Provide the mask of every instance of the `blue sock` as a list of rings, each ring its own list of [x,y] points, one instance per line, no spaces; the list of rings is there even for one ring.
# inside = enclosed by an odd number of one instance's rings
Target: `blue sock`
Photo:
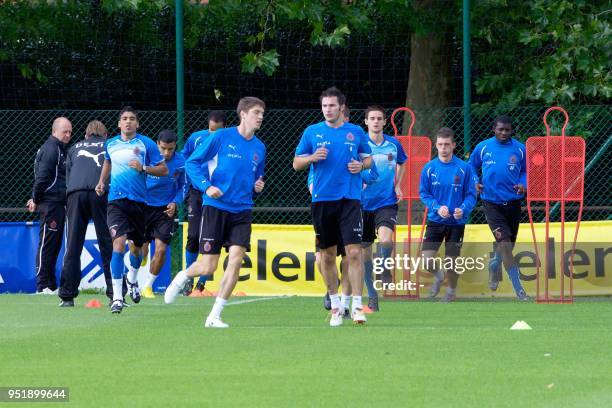
[[[110,265],[111,269],[111,273],[112,279],[123,279],[124,271],[125,268],[123,258],[123,254],[113,251]]]
[[[142,261],[142,254],[138,256],[134,256],[131,252],[129,256],[130,264],[131,266],[136,269],[139,269],[141,265]]]
[[[369,299],[376,298],[378,295],[373,284],[373,263],[371,259],[364,261],[364,280],[367,290]]]
[[[189,268],[196,260],[198,256],[198,252],[193,252],[186,250],[185,256],[186,260],[186,267],[185,269]]]
[[[380,255],[385,259],[391,257],[393,251],[393,247],[391,246],[380,245],[379,250]]]
[[[507,271],[509,277],[515,292],[517,294],[522,291],[523,291],[523,288],[520,281],[520,277],[519,270],[518,266],[514,266]]]
[[[203,284],[203,285],[207,282],[208,278],[208,275],[203,275],[199,277],[198,282],[199,283]]]
[[[378,252],[380,256],[383,260],[383,266],[384,264],[384,259],[390,258],[392,254],[393,250],[393,246],[387,246],[379,244]],[[388,274],[390,271],[386,268],[384,268],[384,272]]]

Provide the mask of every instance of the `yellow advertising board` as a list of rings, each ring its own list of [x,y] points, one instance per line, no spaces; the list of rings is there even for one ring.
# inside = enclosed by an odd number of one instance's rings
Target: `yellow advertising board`
[[[252,226],[251,249],[245,258],[236,290],[251,296],[286,295],[317,296],[325,294],[325,286],[315,265],[314,232],[311,225],[257,225]],[[577,249],[574,258],[574,295],[612,295],[612,221],[582,222],[579,230]],[[467,225],[465,234],[462,256],[484,257],[484,267],[465,271],[459,280],[458,297],[490,297],[492,293],[488,288],[488,257],[491,253],[492,235],[487,225]],[[536,258],[530,224],[521,224],[514,254],[521,267],[523,284],[529,295],[535,295]],[[551,291],[558,288],[560,274],[564,268],[569,275],[569,255],[565,255],[562,265],[559,224],[550,224],[549,246],[549,258],[555,257],[555,262],[548,267]],[[217,290],[227,254],[223,251],[220,264],[212,280],[207,283],[207,289],[213,292]],[[536,236],[540,260],[544,258],[545,224],[536,224]],[[575,223],[566,223],[564,254],[571,252],[571,245],[574,235]],[[494,296],[514,296],[510,282],[505,276]],[[425,295],[431,276],[423,272],[419,275],[424,286],[420,294]],[[407,239],[407,227],[398,226],[397,241],[402,242]],[[412,238],[419,237],[420,228],[413,227]],[[185,241],[187,229],[185,223],[183,236]],[[399,254],[405,245],[398,244]]]

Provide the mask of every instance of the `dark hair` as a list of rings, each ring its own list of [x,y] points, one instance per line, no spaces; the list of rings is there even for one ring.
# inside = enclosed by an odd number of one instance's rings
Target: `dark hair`
[[[224,124],[226,123],[226,114],[224,111],[218,110],[214,110],[209,112],[208,119],[209,121],[220,122]]]
[[[261,106],[265,111],[265,102],[257,97],[248,96],[240,99],[237,108],[237,112],[240,117],[240,112],[247,112],[255,106]]]
[[[171,143],[176,143],[177,141],[177,136],[175,132],[171,130],[166,129],[161,131],[158,136],[158,142]]]
[[[385,120],[386,116],[384,108],[379,105],[369,105],[365,111],[366,120],[370,112],[374,111],[378,111],[382,112],[383,116],[383,120],[384,118]]]
[[[337,97],[337,98],[339,105],[345,105],[346,103],[346,98],[338,88],[334,87],[330,87],[322,92],[320,96],[320,102],[322,102],[322,99],[326,97]]]
[[[119,120],[120,120],[123,114],[127,112],[133,113],[135,116],[137,121],[139,121],[139,115],[137,111],[133,108],[130,106],[124,106],[121,110],[119,114]]]
[[[512,126],[512,118],[506,115],[502,115],[495,118],[492,124],[493,129],[494,128],[496,127],[498,123],[506,124],[510,124],[508,125]]]
[[[454,136],[454,132],[451,128],[447,127],[443,127],[438,130],[436,134],[436,138],[443,138],[445,139],[450,138],[453,142],[455,141]]]

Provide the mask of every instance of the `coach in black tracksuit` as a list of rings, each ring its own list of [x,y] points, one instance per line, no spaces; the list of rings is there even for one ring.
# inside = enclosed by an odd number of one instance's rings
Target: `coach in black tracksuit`
[[[107,194],[100,196],[94,191],[98,182],[104,160],[104,146],[108,131],[102,122],[95,120],[87,125],[85,140],[78,142],[69,149],[66,161],[67,189],[66,223],[67,239],[66,250],[58,295],[62,300],[59,306],[74,306],[73,299],[78,296],[78,289],[81,279],[81,264],[80,260],[89,221],[93,219],[102,262],[103,271],[106,283],[106,295],[112,299],[112,282],[110,272],[110,262],[112,255],[112,242],[107,225]]]
[[[40,224],[39,243],[36,260],[37,293],[52,294],[57,290],[55,271],[56,262],[61,247],[64,227],[66,191],[65,166],[66,147],[71,138],[72,126],[69,120],[62,116],[54,120],[52,128],[52,134],[40,148],[37,152],[34,165],[35,179],[31,199],[26,203],[30,212],[39,211]]]

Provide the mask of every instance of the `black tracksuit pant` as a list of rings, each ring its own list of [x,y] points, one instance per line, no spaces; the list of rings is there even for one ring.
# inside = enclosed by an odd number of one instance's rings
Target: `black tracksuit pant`
[[[112,242],[108,228],[106,217],[107,211],[107,196],[98,196],[94,190],[78,190],[68,194],[66,210],[66,219],[67,243],[60,283],[59,297],[65,300],[72,299],[79,295],[78,289],[81,279],[81,264],[80,259],[85,239],[88,222],[93,219],[102,261],[102,265],[106,283],[106,295],[112,299],[112,283],[110,271],[110,262],[112,255]],[[124,296],[127,290],[124,281]]]
[[[37,291],[39,292],[46,288],[53,290],[57,289],[55,269],[59,252],[61,248],[64,230],[65,214],[65,202],[43,202],[38,203],[37,210],[39,213],[39,221],[40,225],[39,234],[39,242],[36,260],[36,271]]]

